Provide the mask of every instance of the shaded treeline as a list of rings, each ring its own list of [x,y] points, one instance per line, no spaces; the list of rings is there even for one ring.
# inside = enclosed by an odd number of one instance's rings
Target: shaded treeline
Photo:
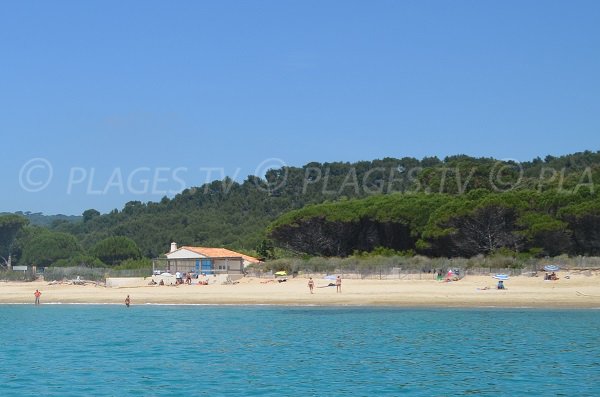
[[[482,254],[511,253],[525,252],[535,256],[554,256],[562,254],[600,256],[600,198],[597,193],[582,190],[577,193],[564,194],[553,191],[542,192],[527,190],[498,193],[478,189],[462,195],[416,193],[385,195],[313,205],[285,214],[269,227],[270,237],[279,245],[298,253],[323,256],[347,256],[360,251],[370,252],[379,247],[437,257],[470,257]]]

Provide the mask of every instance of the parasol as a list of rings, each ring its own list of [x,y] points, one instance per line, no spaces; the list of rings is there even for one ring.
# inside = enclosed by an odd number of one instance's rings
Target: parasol
[[[559,270],[560,268],[559,266],[555,265],[546,265],[542,268],[546,271],[554,272]]]

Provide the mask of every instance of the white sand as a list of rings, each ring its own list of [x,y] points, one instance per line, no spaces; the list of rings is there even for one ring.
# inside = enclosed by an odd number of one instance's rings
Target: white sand
[[[468,276],[459,281],[446,283],[433,280],[361,280],[343,279],[342,293],[336,293],[336,287],[315,288],[315,293],[310,295],[306,278],[289,279],[286,283],[269,282],[264,284],[265,279],[245,278],[235,285],[216,285],[147,286],[148,280],[139,282],[137,286],[111,287],[84,285],[51,284],[41,281],[27,283],[17,282],[0,282],[0,303],[33,303],[35,288],[42,292],[41,303],[123,303],[126,296],[131,295],[132,305],[149,303],[172,304],[262,304],[285,305],[348,305],[364,306],[368,305],[422,307],[497,307],[600,308],[600,275],[571,274],[567,280],[561,272],[559,281],[544,281],[542,277],[514,277],[505,282],[507,290],[495,290],[496,281],[488,276]],[[316,286],[325,285],[330,281],[315,279]]]

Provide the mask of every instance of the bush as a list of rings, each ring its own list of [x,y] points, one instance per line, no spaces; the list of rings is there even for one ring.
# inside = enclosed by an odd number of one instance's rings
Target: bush
[[[112,268],[115,270],[120,270],[141,269],[149,269],[149,274],[153,273],[152,272],[152,261],[146,257],[141,259],[128,259],[124,261],[119,265]]]
[[[271,261],[266,262],[264,266],[264,272],[272,272],[274,273],[278,271],[285,271],[291,274],[292,270],[292,264],[295,259],[286,259],[279,259]]]
[[[7,281],[34,281],[38,277],[34,273],[29,271],[25,272],[9,270],[0,270],[0,280]]]
[[[430,258],[422,256],[352,256],[344,258],[330,257],[290,258],[284,258],[266,262],[263,271],[280,271],[330,274],[339,272],[348,273],[372,274],[377,273],[390,273],[402,268],[402,272],[417,273],[451,269],[461,269],[473,271],[477,274],[482,271],[486,273],[492,269],[499,272],[503,269],[509,270],[515,274],[519,274],[521,269],[527,268],[534,269],[541,269],[545,264],[552,263],[558,264],[564,268],[591,267],[600,269],[600,257],[585,257],[571,258],[563,256],[541,259],[534,258],[528,254],[514,253],[510,251],[508,256],[498,254],[487,257],[480,255],[469,258]]]
[[[57,267],[95,267],[102,268],[106,266],[101,260],[93,256],[85,255],[80,254],[70,258],[58,260],[51,265]]]
[[[310,270],[314,272],[326,272],[333,271],[335,267],[334,262],[336,258],[312,257],[300,265],[303,269]]]
[[[140,250],[135,242],[130,238],[122,236],[112,236],[98,242],[93,248],[91,252],[97,257],[105,263],[112,265],[118,265],[122,262],[128,259],[138,259],[142,256]]]
[[[54,281],[71,280],[75,279],[79,276],[82,280],[101,281],[105,281],[105,268],[73,267],[59,267],[53,266],[45,269],[44,274],[44,279],[47,281]]]

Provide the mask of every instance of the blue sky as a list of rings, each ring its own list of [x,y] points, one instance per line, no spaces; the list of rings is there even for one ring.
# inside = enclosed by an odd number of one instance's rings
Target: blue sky
[[[181,1],[70,1],[3,2],[0,6],[0,129],[2,138],[0,210],[77,214],[91,207],[105,213],[131,200],[157,201],[182,189],[228,175],[240,180],[271,165],[301,165],[313,161],[352,161],[391,157],[417,157],[461,154],[522,160],[600,148],[600,3],[595,1]]]

